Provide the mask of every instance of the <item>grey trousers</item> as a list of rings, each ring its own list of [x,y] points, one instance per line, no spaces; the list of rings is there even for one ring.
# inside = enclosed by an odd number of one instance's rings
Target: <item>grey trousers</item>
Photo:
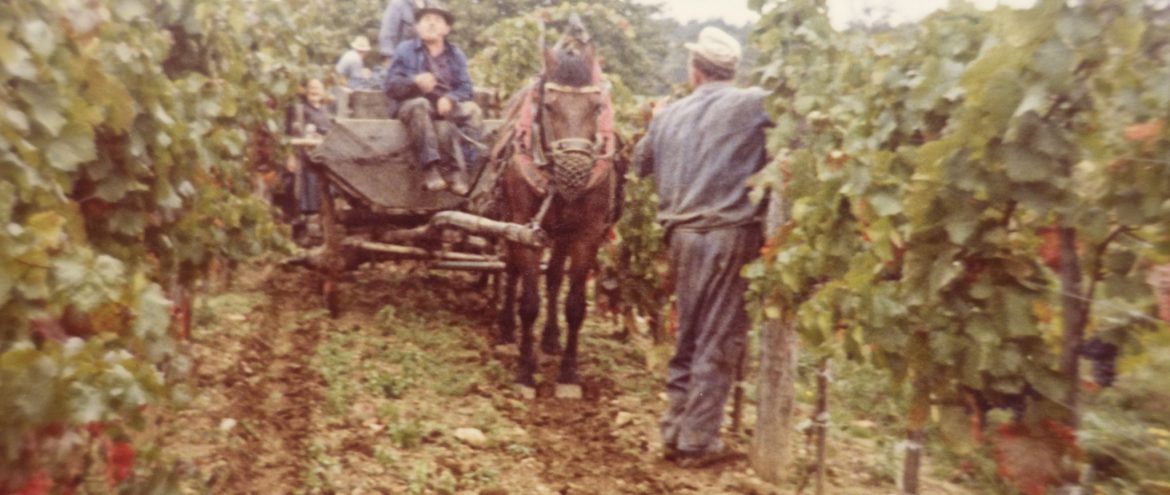
[[[745,348],[750,321],[744,305],[744,296],[748,283],[740,274],[742,267],[758,256],[762,241],[762,232],[759,224],[700,232],[679,230],[671,234],[670,252],[678,299],[679,323],[676,351],[669,363],[667,390],[669,405],[661,421],[664,443],[685,451],[703,451],[721,448],[719,433],[724,415],[724,408],[734,381],[738,362]]]
[[[434,121],[439,120],[433,104],[425,98],[419,97],[403,101],[397,111],[397,116],[407,127],[420,165],[424,167],[431,166],[442,159],[444,154],[453,156],[454,152],[453,146],[458,142],[450,127],[436,126]],[[478,132],[482,127],[482,110],[473,102],[461,102],[452,116],[454,124],[465,128],[465,132],[478,139]],[[466,151],[461,149],[467,161],[474,162],[475,157],[468,157]]]

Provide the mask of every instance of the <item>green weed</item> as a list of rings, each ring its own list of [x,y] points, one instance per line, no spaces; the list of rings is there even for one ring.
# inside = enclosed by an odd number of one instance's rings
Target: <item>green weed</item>
[[[505,450],[508,454],[520,458],[527,458],[535,455],[535,450],[530,446],[518,443],[508,444]]]
[[[384,371],[377,371],[369,379],[369,384],[376,392],[389,399],[399,399],[403,397],[405,393],[409,388],[413,387],[415,383],[412,377],[401,374],[395,374]]]
[[[411,419],[409,420],[400,420],[388,426],[388,433],[391,440],[398,448],[406,450],[412,449],[420,445],[422,439],[426,431],[422,423],[417,420]]]
[[[309,467],[305,474],[305,488],[304,493],[311,493],[330,492],[336,490],[331,477],[340,469],[339,461],[334,457],[329,455],[325,446],[319,442],[313,442],[309,448]]]
[[[458,487],[458,482],[450,472],[445,470],[439,470],[429,461],[418,461],[412,467],[407,477],[408,493],[415,494],[431,493],[448,495],[455,493]]]
[[[318,347],[311,363],[329,386],[326,391],[326,400],[329,413],[337,415],[347,413],[354,392],[351,368],[355,362],[359,362],[355,334],[340,332],[329,332],[327,341]]]

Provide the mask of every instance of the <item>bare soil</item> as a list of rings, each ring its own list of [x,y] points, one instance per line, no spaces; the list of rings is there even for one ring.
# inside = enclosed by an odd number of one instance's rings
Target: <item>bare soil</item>
[[[585,379],[583,400],[553,398],[554,357],[544,362],[536,399],[523,399],[510,384],[515,355],[491,347],[495,310],[475,277],[463,274],[433,274],[415,265],[370,266],[349,275],[341,286],[343,315],[335,321],[324,312],[318,295],[319,275],[298,269],[247,268],[237,274],[233,289],[202,298],[190,347],[197,364],[188,382],[192,398],[187,407],[159,418],[159,443],[188,469],[185,493],[246,494],[323,493],[358,494],[394,493],[523,494],[794,493],[802,476],[794,474],[792,484],[776,489],[755,479],[745,459],[699,470],[683,470],[662,459],[655,424],[662,408],[660,350],[618,335],[619,324],[593,313],[584,332],[581,371]],[[896,493],[890,477],[881,474],[888,455],[862,440],[836,439],[828,494]],[[954,485],[925,479],[926,494],[969,493]],[[724,435],[735,449],[746,452],[747,431]],[[482,438],[460,438],[455,431],[462,428],[480,431]]]

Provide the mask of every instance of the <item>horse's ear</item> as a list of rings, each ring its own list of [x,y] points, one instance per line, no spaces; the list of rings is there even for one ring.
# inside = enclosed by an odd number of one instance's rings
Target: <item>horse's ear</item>
[[[551,74],[554,70],[556,66],[556,58],[550,48],[547,46],[543,48],[544,68],[546,74]]]

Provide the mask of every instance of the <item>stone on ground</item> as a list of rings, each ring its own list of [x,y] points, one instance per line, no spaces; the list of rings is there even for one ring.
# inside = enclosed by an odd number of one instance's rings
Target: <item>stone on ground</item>
[[[559,399],[578,400],[583,399],[583,391],[580,385],[564,384],[556,384],[555,397]]]
[[[635,418],[633,414],[623,411],[619,411],[616,416],[614,423],[617,428],[621,428],[630,424],[634,421]]]
[[[536,392],[535,388],[517,384],[515,386],[515,390],[522,399],[527,400],[534,400],[536,397]]]
[[[481,447],[487,444],[487,437],[481,430],[474,428],[457,428],[454,433],[455,438],[473,447]]]

